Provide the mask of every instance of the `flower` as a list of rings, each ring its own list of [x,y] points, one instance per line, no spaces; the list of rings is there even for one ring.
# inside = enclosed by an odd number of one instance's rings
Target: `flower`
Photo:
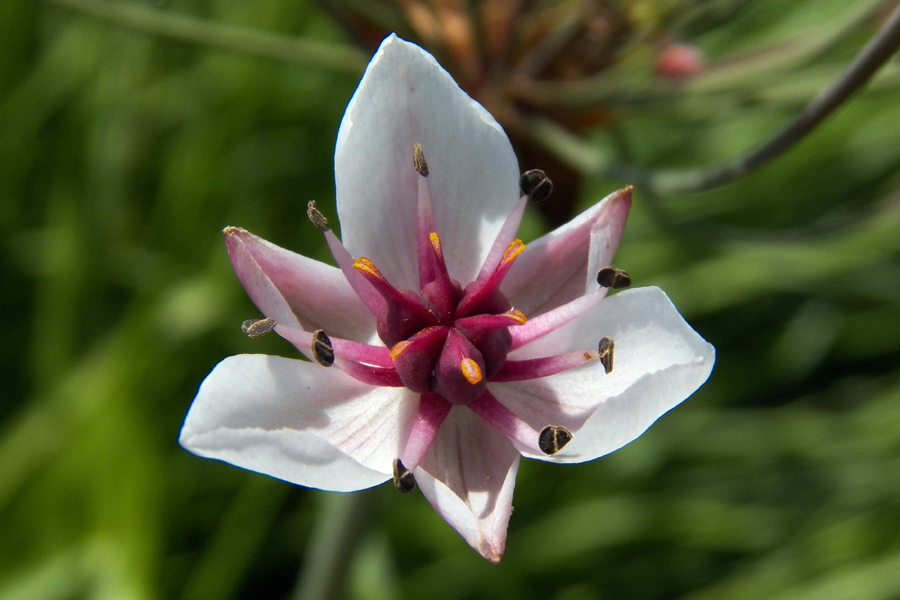
[[[240,355],[223,360],[203,382],[187,416],[179,441],[189,451],[298,484],[333,491],[361,490],[392,478],[402,492],[417,486],[441,516],[486,558],[496,563],[503,554],[520,456],[561,463],[586,462],[622,447],[701,385],[711,372],[715,350],[690,327],[659,288],[639,288],[604,297],[606,290],[631,283],[626,273],[609,266],[631,204],[631,188],[617,191],[566,225],[526,246],[514,237],[527,200],[544,196],[552,184],[539,170],[521,176],[507,136],[492,117],[462,91],[428,53],[391,35],[376,53],[346,111],[338,136],[335,158],[337,200],[343,244],[311,202],[309,218],[323,232],[338,265],[337,269],[273,245],[239,228],[225,228],[226,244],[235,272],[266,320],[244,324],[250,336],[273,329],[296,346],[311,362],[261,355]]]

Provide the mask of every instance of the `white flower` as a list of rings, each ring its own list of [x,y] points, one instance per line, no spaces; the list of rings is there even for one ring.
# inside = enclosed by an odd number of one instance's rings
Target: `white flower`
[[[664,293],[653,287],[625,291],[604,299],[607,288],[597,285],[598,271],[609,265],[623,229],[631,201],[631,188],[616,192],[569,223],[525,247],[514,237],[529,194],[521,192],[517,161],[504,131],[483,108],[466,95],[428,53],[391,35],[376,53],[343,118],[335,155],[337,198],[343,245],[313,208],[310,216],[324,233],[340,268],[334,268],[277,247],[239,228],[224,230],[233,268],[256,305],[282,335],[314,362],[259,355],[237,355],[221,362],[202,384],[181,431],[181,444],[193,452],[301,485],[335,491],[361,490],[392,478],[403,492],[417,485],[442,517],[485,557],[496,563],[503,554],[519,456],[564,463],[590,461],[630,442],[708,379],[715,352],[681,317]],[[526,193],[541,178],[523,182]]]

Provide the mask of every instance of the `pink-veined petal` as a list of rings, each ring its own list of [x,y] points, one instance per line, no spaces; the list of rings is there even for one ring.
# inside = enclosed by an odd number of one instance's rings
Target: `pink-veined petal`
[[[335,156],[337,202],[343,242],[352,255],[368,257],[398,289],[418,289],[417,240],[419,174],[413,169],[413,144],[421,143],[430,174],[425,180],[431,197],[434,223],[444,247],[450,276],[462,282],[473,281],[500,229],[519,198],[517,161],[506,134],[491,115],[461,90],[448,73],[425,51],[392,35],[385,40],[373,58],[344,115],[337,141]]]
[[[453,408],[443,424],[415,474],[418,486],[435,509],[474,549],[491,562],[498,562],[502,557],[505,547],[507,526],[512,510],[512,496],[520,456],[506,436],[465,407],[458,406]]]
[[[565,426],[574,434],[571,442],[555,456],[548,457],[523,447],[518,449],[530,457],[557,462],[581,462],[591,460],[620,448],[640,435],[663,414],[684,400],[707,380],[715,360],[715,349],[686,323],[665,294],[654,286],[620,292],[604,299],[596,308],[534,344],[542,344],[545,350],[570,351],[582,348],[596,349],[599,339],[607,335],[615,342],[613,369],[608,375],[599,361],[591,361],[580,367],[542,379],[489,384],[490,391],[518,416],[538,430],[547,425]]]
[[[417,401],[404,389],[373,387],[360,383],[338,370],[302,361],[262,355],[239,355],[223,360],[203,382],[187,416],[180,437],[180,443],[191,452],[301,485],[335,491],[350,491],[370,487],[391,478],[393,461],[402,451],[416,415]]]
[[[296,315],[278,287],[265,272],[249,249],[259,238],[239,228],[227,227],[224,231],[230,261],[235,272],[251,299],[264,316],[275,321],[296,328],[301,327]]]
[[[501,288],[513,305],[531,318],[567,303],[597,288],[596,275],[599,269],[610,264],[621,237],[631,203],[631,188],[624,188],[613,193],[563,226],[528,244],[503,282]]]
[[[281,248],[240,228],[230,227],[225,230],[227,248],[234,270],[253,301],[263,314],[279,323],[292,327],[302,326],[306,330],[324,329],[329,335],[365,342],[375,339],[375,318],[359,299],[339,269]],[[284,301],[290,307],[289,311],[284,311]]]

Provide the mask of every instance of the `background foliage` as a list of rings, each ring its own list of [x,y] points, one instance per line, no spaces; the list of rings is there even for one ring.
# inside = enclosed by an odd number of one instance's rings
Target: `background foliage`
[[[332,497],[192,456],[176,444],[181,422],[199,383],[220,359],[241,352],[294,355],[290,346],[275,336],[250,341],[238,324],[258,315],[229,268],[220,230],[236,224],[295,251],[330,261],[305,215],[305,201],[315,199],[334,218],[332,152],[342,113],[359,75],[305,67],[155,37],[32,0],[0,1],[0,256],[0,305],[11,325],[0,331],[2,386],[0,421],[0,599],[289,598],[317,516]],[[402,497],[387,485],[367,493],[372,517],[356,541],[347,576],[347,597],[355,600],[492,598],[615,599],[896,599],[900,595],[900,77],[896,57],[871,85],[791,152],[748,178],[709,192],[653,198],[640,190],[616,263],[640,285],[660,285],[719,354],[716,369],[705,387],[626,449],[590,464],[560,467],[525,460],[520,471],[506,557],[498,567],[483,562],[418,496]],[[876,2],[745,0],[620,2],[638,22],[665,21],[676,35],[702,48],[715,68],[684,85],[652,81],[650,49],[625,56],[620,69],[654,94],[612,107],[613,127],[588,134],[594,148],[653,168],[698,165],[731,158],[764,140],[834,78],[877,27]],[[316,40],[348,42],[336,25],[310,0],[172,0],[147,7]],[[579,190],[581,209],[626,182],[593,176]],[[546,230],[539,213],[526,216],[528,237]]]

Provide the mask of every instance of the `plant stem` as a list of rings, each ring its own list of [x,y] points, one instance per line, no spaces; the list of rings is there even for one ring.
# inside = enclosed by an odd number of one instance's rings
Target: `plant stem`
[[[700,191],[720,186],[742,177],[781,155],[801,140],[830,115],[854,93],[868,82],[875,73],[900,47],[900,8],[898,8],[878,34],[873,38],[840,76],[821,94],[807,105],[794,120],[754,152],[725,166],[707,170],[688,188],[680,191]],[[658,183],[664,183],[666,179],[661,179]]]
[[[724,165],[683,170],[652,171],[632,164],[612,163],[604,159],[590,144],[552,122],[542,119],[534,119],[528,128],[534,138],[582,173],[617,177],[661,195],[692,193],[713,189],[741,178],[785,153],[810,133],[854,93],[866,84],[880,67],[884,65],[900,47],[900,7],[897,8],[881,30],[863,49],[853,61],[829,87],[802,110],[791,123],[779,131],[768,141],[747,155]]]
[[[233,51],[285,62],[309,68],[315,68],[357,75],[363,73],[369,57],[353,47],[332,43],[306,39],[230,25],[216,23],[197,18],[154,9],[127,1],[111,2],[107,0],[47,0],[49,3],[124,27],[181,41]]]
[[[346,572],[357,541],[361,538],[375,502],[375,489],[349,493],[327,493],[323,496],[319,515],[306,552],[306,559],[294,591],[293,600],[332,600],[341,597],[346,578]]]

